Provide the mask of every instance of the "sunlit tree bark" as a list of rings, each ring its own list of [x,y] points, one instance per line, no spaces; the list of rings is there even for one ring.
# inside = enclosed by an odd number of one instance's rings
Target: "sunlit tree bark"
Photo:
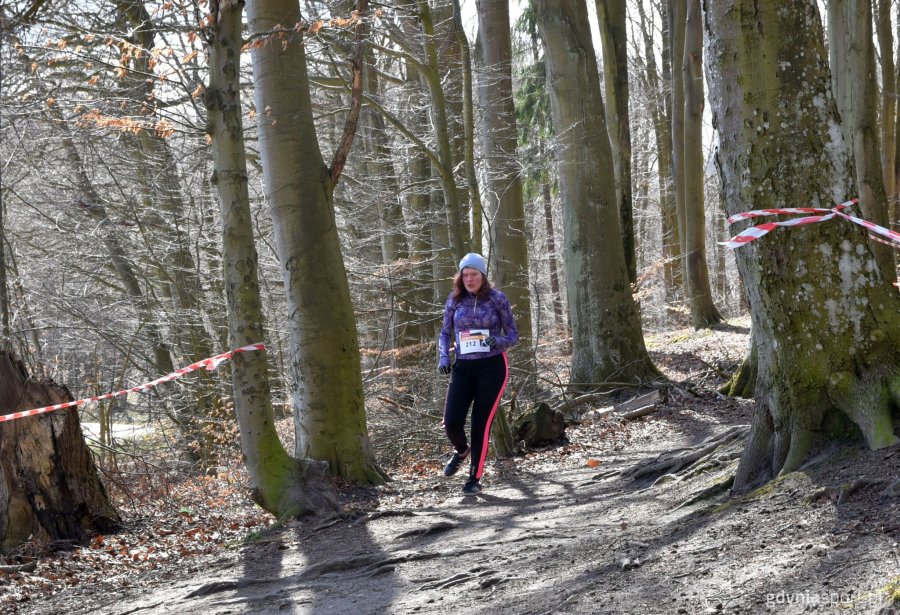
[[[448,104],[444,89],[444,83],[438,45],[439,37],[431,8],[426,0],[416,0],[424,35],[423,42],[424,56],[425,60],[419,66],[420,75],[429,87],[431,106],[431,122],[434,130],[438,160],[434,165],[435,172],[439,178],[443,193],[443,201],[446,208],[449,239],[454,261],[458,262],[466,252],[470,251],[470,239],[467,235],[462,206],[454,177],[455,161],[461,157],[455,156],[448,113]]]
[[[683,164],[683,196],[681,206],[684,212],[682,230],[685,261],[687,302],[690,310],[692,323],[695,328],[707,327],[722,320],[713,302],[707,262],[704,187],[704,159],[702,137],[703,106],[702,35],[700,0],[687,0],[685,34],[685,45],[681,66],[684,103],[683,136],[680,140],[684,147]]]
[[[313,117],[302,32],[276,41],[269,40],[252,50],[255,103],[259,111],[258,132],[264,180],[287,297],[291,347],[290,365],[296,433],[296,457],[327,461],[332,474],[356,480],[379,482],[385,478],[375,462],[368,440],[360,367],[358,335],[335,222],[333,196],[337,166],[326,166],[321,153]],[[265,38],[280,28],[290,32],[301,21],[297,0],[252,0],[246,4],[251,36]]]
[[[2,194],[0,194],[0,349],[7,349],[10,338],[10,307],[8,291],[6,256],[6,236],[4,222],[4,208]]]
[[[241,115],[240,70],[242,3],[234,0],[213,0],[210,5],[211,22],[207,28],[210,70],[208,87],[205,96],[215,168],[212,180],[218,194],[221,214],[223,266],[227,298],[229,339],[234,348],[264,341],[265,333],[258,276],[258,258],[255,246],[247,183],[246,159]],[[335,509],[337,500],[333,487],[325,477],[325,463],[291,458],[285,450],[275,429],[265,352],[248,352],[234,355],[231,362],[233,398],[240,431],[241,449],[250,476],[253,499],[263,508],[280,518],[325,512]]]
[[[892,29],[891,0],[872,0],[877,9],[874,15],[880,60],[880,71],[882,87],[880,101],[881,114],[880,121],[881,149],[881,162],[886,194],[889,201],[896,198],[897,183],[894,170],[896,162],[896,132],[898,95],[894,56],[894,49]]]
[[[632,196],[631,126],[629,118],[629,85],[627,47],[626,0],[596,0],[596,8],[602,45],[606,112],[607,123],[609,128],[616,182],[616,186],[623,245],[630,280],[633,284],[637,278]]]
[[[571,379],[574,384],[600,384],[606,381],[643,382],[659,376],[645,349],[637,306],[633,299],[622,246],[611,152],[585,0],[538,0],[535,5],[538,28],[544,43],[547,74],[557,145],[561,195],[565,216],[565,257],[570,318],[573,340]]]
[[[485,203],[490,221],[492,280],[507,296],[513,308],[520,339],[519,345],[513,349],[514,355],[522,358],[526,371],[533,371],[532,331],[528,267],[528,252],[525,231],[525,216],[520,168],[517,156],[517,132],[515,111],[512,95],[512,51],[509,24],[509,0],[478,0],[478,38],[481,50],[482,66],[479,88],[481,113],[481,138],[487,177]]]
[[[757,406],[750,434],[737,471],[734,487],[739,490],[799,467],[818,443],[856,432],[875,450],[899,442],[893,423],[900,415],[900,298],[877,264],[864,228],[838,219],[802,227],[779,229],[737,250],[737,262],[749,296],[758,369],[755,391]],[[772,207],[814,206],[827,207],[848,197],[853,169],[850,146],[843,141],[826,58],[822,25],[815,3],[766,4],[747,0],[725,0],[709,4],[706,25],[708,78],[714,125],[719,133],[718,164],[724,187],[727,214]]]
[[[888,208],[882,171],[877,116],[877,98],[874,94],[878,89],[875,71],[875,54],[872,29],[871,5],[869,1],[828,0],[828,15],[829,53],[832,77],[832,86],[840,117],[844,140],[850,148],[855,165],[853,178],[863,217],[883,226],[888,226]],[[893,277],[894,271],[892,249],[884,244],[873,242],[872,249],[885,277]]]

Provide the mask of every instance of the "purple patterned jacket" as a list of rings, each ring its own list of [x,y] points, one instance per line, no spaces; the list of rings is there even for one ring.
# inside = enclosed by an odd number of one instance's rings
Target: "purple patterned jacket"
[[[451,365],[450,348],[454,349],[458,360],[467,360],[483,358],[499,355],[518,342],[519,336],[508,300],[502,292],[492,288],[486,298],[477,298],[473,295],[469,294],[455,302],[450,295],[445,304],[442,327],[439,338],[439,366],[447,366]],[[485,352],[460,353],[461,334],[473,329],[488,329],[490,335],[495,337],[497,342],[495,347]]]

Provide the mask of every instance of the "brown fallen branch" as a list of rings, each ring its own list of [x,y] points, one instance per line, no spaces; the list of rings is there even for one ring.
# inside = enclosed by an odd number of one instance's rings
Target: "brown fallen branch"
[[[378,400],[390,406],[398,409],[402,411],[407,414],[414,414],[417,412],[413,408],[406,406],[388,398],[383,396],[377,396]],[[403,414],[394,412],[401,417],[405,416]]]
[[[4,565],[0,566],[0,572],[5,573],[32,572],[36,570],[37,565],[37,561],[33,561],[24,564],[14,565]]]
[[[635,419],[651,414],[655,412],[659,409],[657,405],[653,404],[654,405],[647,405],[626,413],[621,417],[625,420],[631,420]]]
[[[602,400],[608,396],[606,394],[598,393],[589,393],[565,401],[553,407],[552,410],[556,412],[564,413],[577,407],[586,404]]]
[[[629,413],[634,410],[643,409],[647,407],[666,402],[667,398],[665,391],[655,390],[653,392],[638,396],[626,402],[619,404],[614,407],[615,412]]]

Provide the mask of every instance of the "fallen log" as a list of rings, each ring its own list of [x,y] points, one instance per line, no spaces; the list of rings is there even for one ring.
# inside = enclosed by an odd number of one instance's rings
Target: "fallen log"
[[[621,404],[614,406],[613,410],[617,413],[628,413],[632,411],[667,402],[667,396],[665,389],[661,390],[655,390],[646,394],[638,396]]]
[[[653,413],[658,410],[658,406],[654,404],[641,407],[626,413],[621,417],[625,420],[631,420],[639,418]]]

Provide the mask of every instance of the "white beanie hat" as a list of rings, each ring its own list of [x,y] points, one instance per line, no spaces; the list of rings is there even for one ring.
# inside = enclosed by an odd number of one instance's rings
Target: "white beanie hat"
[[[461,271],[467,267],[475,268],[487,277],[487,268],[485,260],[481,255],[473,252],[467,254],[460,260],[459,267],[459,271]]]

